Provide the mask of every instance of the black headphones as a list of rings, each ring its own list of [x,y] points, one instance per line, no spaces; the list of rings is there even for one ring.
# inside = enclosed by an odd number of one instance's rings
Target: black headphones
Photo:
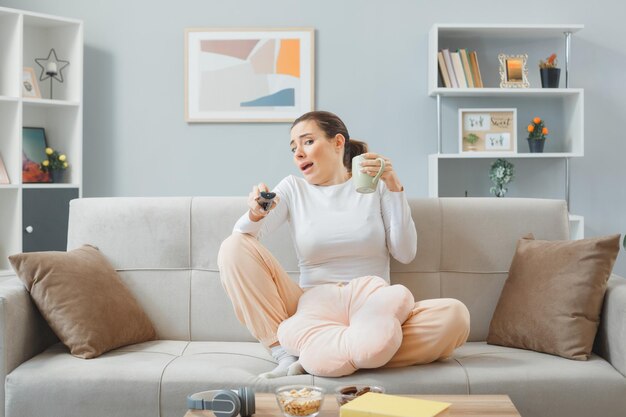
[[[236,417],[239,413],[243,417],[249,417],[255,413],[255,395],[253,389],[248,387],[242,387],[236,390],[214,390],[199,392],[191,395],[187,397],[187,405],[188,409],[203,410],[209,410],[214,413],[216,417]]]

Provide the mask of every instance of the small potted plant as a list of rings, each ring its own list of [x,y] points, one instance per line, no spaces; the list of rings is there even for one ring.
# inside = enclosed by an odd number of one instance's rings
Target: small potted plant
[[[528,125],[527,129],[529,133],[528,140],[530,151],[532,153],[542,153],[546,139],[546,135],[548,135],[549,131],[547,127],[545,127],[544,122],[540,117],[535,117],[529,125]]]
[[[468,145],[465,150],[472,151],[476,151],[477,149],[475,145],[478,140],[479,140],[479,136],[473,133],[469,133],[464,139],[468,144]]]
[[[560,68],[557,68],[557,55],[553,53],[545,61],[541,59],[539,64],[542,88],[558,88],[559,84],[560,74]]]
[[[490,188],[490,193],[494,194],[497,197],[503,197],[509,189],[504,186],[513,180],[514,174],[514,165],[505,159],[498,159],[491,165],[489,174],[494,186]]]
[[[62,177],[63,177],[64,170],[68,168],[67,158],[65,154],[61,154],[57,151],[49,147],[44,150],[47,156],[45,160],[41,163],[40,167],[43,172],[49,172],[53,183],[63,183]]]

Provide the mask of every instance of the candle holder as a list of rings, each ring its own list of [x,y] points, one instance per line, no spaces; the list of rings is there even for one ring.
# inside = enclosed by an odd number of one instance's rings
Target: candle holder
[[[70,64],[70,62],[65,60],[61,60],[57,58],[56,52],[53,47],[46,58],[36,58],[35,61],[42,69],[40,77],[40,81],[45,81],[46,79],[50,79],[50,99],[53,99],[53,79],[56,79],[60,84],[64,82],[62,70]]]

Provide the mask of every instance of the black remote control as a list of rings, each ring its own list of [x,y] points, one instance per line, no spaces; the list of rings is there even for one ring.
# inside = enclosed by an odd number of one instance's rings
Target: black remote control
[[[276,195],[276,193],[272,192],[268,192],[262,191],[261,193],[260,191],[260,196],[257,201],[260,206],[266,211],[269,211],[272,205],[274,199]]]

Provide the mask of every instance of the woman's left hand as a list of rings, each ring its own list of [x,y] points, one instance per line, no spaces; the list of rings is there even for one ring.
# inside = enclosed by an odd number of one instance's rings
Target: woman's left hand
[[[380,178],[384,181],[388,189],[393,192],[398,192],[403,191],[403,187],[395,171],[394,171],[392,163],[390,159],[382,155],[375,153],[369,152],[361,155],[366,159],[361,163],[361,171],[375,178],[380,168],[381,162],[375,158],[382,158],[385,162],[385,168],[383,173]]]

